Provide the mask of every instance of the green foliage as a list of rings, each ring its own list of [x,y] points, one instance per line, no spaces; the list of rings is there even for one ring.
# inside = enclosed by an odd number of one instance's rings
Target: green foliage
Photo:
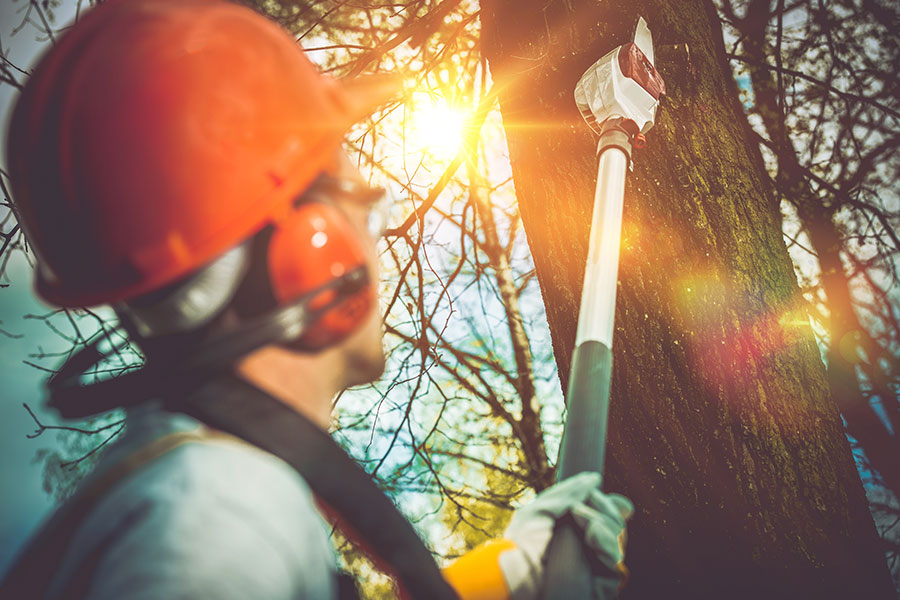
[[[449,533],[446,552],[450,556],[459,556],[488,540],[500,537],[508,524],[513,512],[509,504],[496,499],[501,498],[514,499],[522,490],[520,482],[499,471],[482,467],[479,473],[477,467],[460,464],[460,468],[468,472],[473,479],[483,479],[485,490],[490,490],[489,494],[484,495],[477,493],[467,496],[460,496],[444,503],[440,514],[442,523]]]
[[[354,578],[361,598],[365,600],[394,600],[397,596],[396,587],[394,582],[389,575],[380,570],[370,558],[344,536],[339,530],[334,530],[332,538],[340,556],[341,570]]]

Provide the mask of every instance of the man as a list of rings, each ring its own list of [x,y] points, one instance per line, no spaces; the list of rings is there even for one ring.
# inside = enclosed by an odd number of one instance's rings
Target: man
[[[103,358],[97,343],[78,353],[50,380],[51,402],[64,416],[85,416],[120,406],[128,409],[127,429],[76,494],[45,527],[8,576],[1,591],[9,597],[86,598],[328,598],[352,596],[356,591],[339,577],[320,506],[394,574],[405,593],[418,598],[536,598],[542,582],[544,553],[557,520],[574,519],[596,570],[597,596],[612,597],[620,580],[624,521],[632,511],[627,499],[599,492],[599,474],[583,474],[551,488],[515,514],[505,537],[474,550],[440,573],[412,528],[327,436],[332,398],[344,388],[375,380],[384,368],[380,322],[372,282],[377,277],[376,236],[369,228],[373,203],[380,199],[339,148],[345,130],[393,94],[391,81],[370,78],[336,82],[320,76],[288,34],[250,9],[220,0],[108,0],[68,31],[40,62],[17,104],[9,134],[10,173],[18,218],[37,257],[36,287],[40,295],[59,306],[113,305],[126,330],[146,354],[146,366],[133,374],[86,386],[79,379]]]

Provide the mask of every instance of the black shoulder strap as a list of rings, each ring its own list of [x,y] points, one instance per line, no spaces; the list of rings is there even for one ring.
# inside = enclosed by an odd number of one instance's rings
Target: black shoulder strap
[[[167,408],[188,414],[213,428],[237,437],[277,456],[289,464],[305,479],[316,496],[337,513],[398,579],[405,595],[413,599],[454,600],[459,597],[441,574],[432,556],[412,526],[365,472],[323,431],[298,413],[262,391],[231,375],[222,375],[203,384],[182,398],[167,400]],[[175,434],[159,439],[111,469],[64,506],[28,545],[0,586],[0,598],[39,598],[43,596],[75,532],[100,497],[130,472],[187,440]]]
[[[362,468],[346,454],[329,435],[298,413],[267,394],[236,377],[228,375],[212,380],[184,398],[172,402],[171,408],[188,414],[216,429],[230,433],[277,456],[295,468],[304,478],[318,497],[338,513],[397,577],[405,593],[413,599],[434,600],[455,600],[459,597],[443,577],[432,556],[412,526]]]
[[[339,573],[337,577],[337,596],[336,600],[360,600],[359,592],[354,578],[346,573]]]

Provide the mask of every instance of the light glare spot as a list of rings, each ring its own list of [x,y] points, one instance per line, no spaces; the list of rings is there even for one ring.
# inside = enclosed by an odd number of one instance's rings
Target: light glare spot
[[[422,93],[414,96],[412,112],[409,119],[408,142],[407,150],[411,152],[425,152],[440,160],[449,160],[457,153],[463,142],[463,133],[465,121],[465,113],[451,106],[445,99]]]

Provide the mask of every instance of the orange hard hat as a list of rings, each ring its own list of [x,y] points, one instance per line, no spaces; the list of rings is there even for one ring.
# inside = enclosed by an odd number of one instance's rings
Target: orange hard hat
[[[293,200],[323,171],[330,169],[347,128],[383,103],[396,89],[396,82],[372,77],[340,82],[320,75],[288,33],[251,9],[221,0],[110,0],[87,14],[43,57],[19,99],[12,118],[8,140],[10,178],[18,220],[38,258],[37,291],[47,300],[63,307],[125,301],[181,278],[290,212]]]

